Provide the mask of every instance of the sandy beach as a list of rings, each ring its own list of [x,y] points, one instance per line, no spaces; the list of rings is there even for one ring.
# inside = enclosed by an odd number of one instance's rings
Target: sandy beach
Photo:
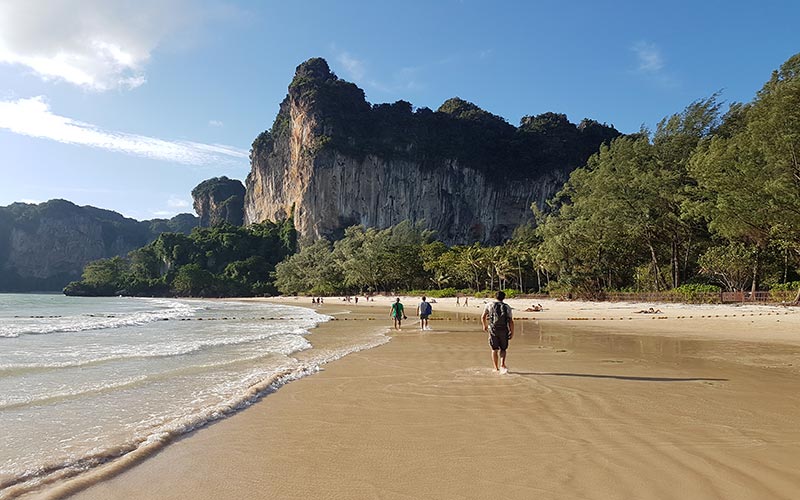
[[[800,309],[749,305],[694,305],[566,302],[542,301],[543,312],[523,312],[532,301],[511,300],[518,330],[508,352],[509,373],[501,376],[491,370],[490,351],[477,319],[484,301],[473,298],[467,308],[456,306],[454,298],[436,300],[431,331],[421,332],[412,317],[418,298],[405,297],[408,320],[401,332],[389,331],[389,297],[357,305],[334,299],[314,308],[337,319],[315,329],[309,339],[318,348],[336,344],[343,337],[385,330],[390,342],[325,365],[320,373],[292,382],[247,409],[197,431],[126,468],[104,467],[38,494],[42,498],[110,499],[214,499],[225,498],[280,499],[484,499],[792,499],[800,497],[800,384]],[[312,307],[308,298],[288,299],[291,304]],[[663,311],[657,314],[636,313],[651,306]]]

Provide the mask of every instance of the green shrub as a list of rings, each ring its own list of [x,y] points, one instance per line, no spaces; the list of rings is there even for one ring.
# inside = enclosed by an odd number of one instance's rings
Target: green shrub
[[[518,290],[514,289],[504,289],[503,291],[508,299],[516,298],[519,294]]]
[[[774,285],[770,287],[770,291],[797,291],[800,287],[800,281],[795,281],[779,284]]]
[[[687,294],[688,293],[719,293],[721,289],[718,285],[702,284],[685,284],[674,289],[675,292]]]
[[[455,288],[450,287],[450,288],[439,289],[425,290],[412,290],[404,292],[403,295],[412,296],[423,296],[437,298],[451,297],[455,297],[458,292]]]
[[[718,294],[722,291],[719,286],[707,284],[684,284],[677,288],[673,289],[670,293],[678,296],[682,301],[687,302],[713,303],[717,302]]]
[[[793,301],[797,293],[798,289],[800,289],[800,281],[794,281],[770,286],[770,297],[773,302],[788,302]]]

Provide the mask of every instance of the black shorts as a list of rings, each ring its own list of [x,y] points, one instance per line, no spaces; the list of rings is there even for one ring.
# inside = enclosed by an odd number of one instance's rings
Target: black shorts
[[[508,333],[490,334],[488,340],[492,350],[507,350],[509,342]]]
[[[420,314],[420,319],[423,320],[427,320],[429,318],[430,314]]]

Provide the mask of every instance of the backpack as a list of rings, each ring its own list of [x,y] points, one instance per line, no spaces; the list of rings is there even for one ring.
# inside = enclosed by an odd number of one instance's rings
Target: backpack
[[[420,305],[420,313],[426,315],[430,315],[432,312],[432,308],[429,302],[422,302]]]
[[[489,324],[491,335],[504,334],[508,334],[510,330],[508,326],[509,319],[508,306],[500,301],[493,303],[489,317]]]

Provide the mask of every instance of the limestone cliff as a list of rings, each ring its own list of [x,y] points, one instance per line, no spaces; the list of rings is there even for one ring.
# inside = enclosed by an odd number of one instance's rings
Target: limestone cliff
[[[244,213],[243,208],[245,188],[241,181],[222,176],[209,179],[200,183],[192,190],[193,206],[200,219],[200,227],[210,227],[218,225],[224,222],[239,226],[244,224]]]
[[[345,227],[355,224],[381,228],[406,220],[423,221],[446,243],[497,242],[509,237],[514,228],[532,218],[531,204],[542,206],[563,184],[572,170],[584,163],[600,144],[620,134],[612,128],[587,119],[576,127],[563,115],[552,113],[524,118],[518,128],[460,98],[449,99],[435,112],[425,107],[412,112],[412,105],[404,101],[373,106],[366,102],[361,89],[336,77],[323,59],[315,58],[299,66],[271,129],[256,137],[251,152],[251,170],[246,182],[245,223],[282,219],[293,213],[298,234],[308,237],[337,237]]]
[[[88,206],[80,207],[65,200],[53,200],[38,205],[19,203],[0,208],[0,291],[35,291],[60,290],[69,282],[80,278],[84,266],[90,261],[125,254],[152,241],[163,231],[188,232],[197,224],[197,219],[189,214],[181,214],[169,220],[138,221],[124,217],[118,213]]]

